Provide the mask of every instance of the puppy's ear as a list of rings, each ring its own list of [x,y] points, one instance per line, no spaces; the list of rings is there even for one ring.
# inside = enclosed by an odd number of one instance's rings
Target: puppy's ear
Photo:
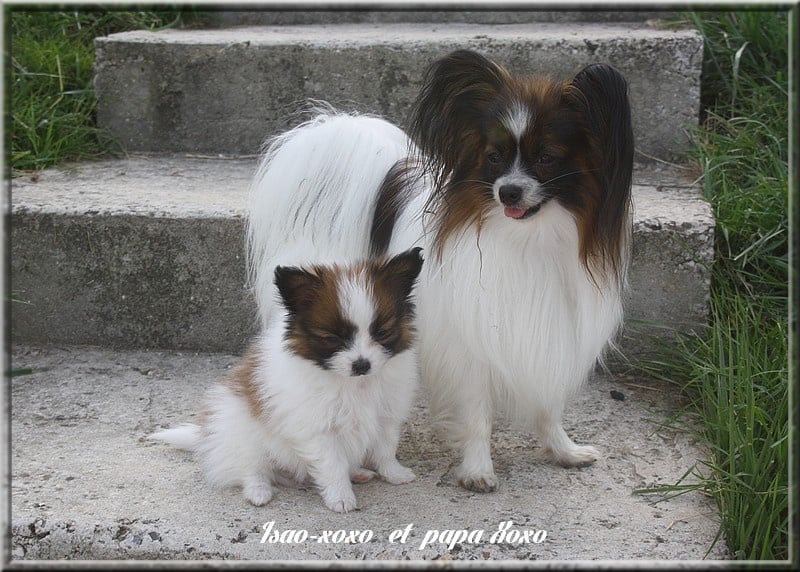
[[[612,66],[605,64],[592,64],[582,69],[567,86],[565,95],[572,108],[582,114],[586,123],[592,151],[598,161],[606,191],[615,194],[629,195],[632,174],[634,142],[627,83],[623,76]]]
[[[409,299],[414,285],[423,265],[423,259],[421,255],[422,248],[416,247],[391,258],[384,262],[377,271],[378,279],[392,292],[395,299],[405,301]]]
[[[277,287],[284,305],[291,314],[296,314],[301,310],[309,305],[317,294],[322,283],[320,276],[314,272],[295,267],[277,266],[274,273],[274,282]]]
[[[480,132],[480,121],[489,106],[496,101],[499,93],[510,78],[509,73],[503,68],[475,52],[467,50],[458,50],[434,62],[426,72],[420,94],[416,100],[411,112],[410,135],[422,152],[442,170],[444,176],[452,172],[464,147],[476,148]]]

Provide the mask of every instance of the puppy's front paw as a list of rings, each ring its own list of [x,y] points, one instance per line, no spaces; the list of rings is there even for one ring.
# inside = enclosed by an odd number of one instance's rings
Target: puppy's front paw
[[[272,489],[270,484],[265,482],[248,482],[243,487],[243,494],[246,500],[251,504],[255,506],[262,506],[268,503],[272,497]]]
[[[351,493],[348,495],[344,495],[340,497],[328,497],[324,498],[326,506],[331,510],[338,513],[346,513],[355,510],[357,506],[355,495]]]

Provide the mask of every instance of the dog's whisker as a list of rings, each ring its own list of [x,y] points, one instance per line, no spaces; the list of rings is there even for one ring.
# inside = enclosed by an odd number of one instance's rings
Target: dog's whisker
[[[546,185],[565,177],[577,174],[583,174],[597,171],[600,169],[583,169],[579,170],[573,171],[559,175],[541,183],[542,185]]]

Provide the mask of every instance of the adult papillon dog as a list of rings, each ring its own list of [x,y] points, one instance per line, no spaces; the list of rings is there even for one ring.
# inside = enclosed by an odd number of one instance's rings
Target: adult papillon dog
[[[337,259],[402,251],[419,244],[430,254],[418,286],[418,322],[421,375],[429,390],[432,410],[463,457],[455,475],[464,488],[485,493],[498,486],[490,452],[493,417],[499,408],[537,435],[543,452],[554,462],[568,467],[589,465],[599,457],[597,448],[574,444],[561,425],[565,405],[586,380],[620,328],[631,236],[630,198],[633,157],[633,138],[626,80],[613,67],[603,64],[589,65],[567,80],[515,75],[475,52],[458,50],[434,62],[428,70],[411,115],[409,135],[381,118],[322,110],[304,124],[273,139],[266,148],[251,188],[248,229],[248,262],[263,321],[268,319],[274,306],[270,270],[277,262],[305,257]]]
[[[271,501],[274,483],[290,479],[303,482],[309,476],[316,485],[328,509],[345,513],[358,507],[351,482],[366,482],[377,475],[391,484],[412,482],[414,473],[395,459],[402,426],[410,411],[419,374],[416,359],[413,288],[423,263],[419,247],[390,258],[378,257],[345,265],[278,266],[274,272],[280,310],[227,378],[209,390],[197,421],[154,433],[150,437],[195,452],[208,481],[214,486],[241,486],[246,500],[257,507]]]

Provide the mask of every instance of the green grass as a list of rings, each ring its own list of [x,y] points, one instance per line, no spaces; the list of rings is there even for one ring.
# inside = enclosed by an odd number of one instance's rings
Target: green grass
[[[693,485],[683,481],[661,491],[673,494],[698,489],[714,497],[722,514],[721,529],[734,558],[744,560],[781,560],[789,558],[788,438],[788,241],[788,20],[786,12],[719,12],[686,16],[706,39],[706,56],[702,93],[704,118],[696,132],[693,156],[702,169],[705,195],[713,207],[717,223],[716,263],[713,270],[709,329],[697,336],[681,336],[677,347],[645,365],[649,373],[681,383],[694,419],[699,418],[699,435],[710,452],[710,458],[692,472]]]
[[[93,38],[111,33],[134,29],[156,29],[184,24],[203,16],[178,8],[155,11],[126,12],[103,10],[73,11],[55,11],[17,7],[6,10],[5,18],[10,71],[9,88],[11,97],[7,99],[6,117],[11,117],[8,126],[12,172],[37,170],[69,160],[87,159],[112,153],[117,150],[111,141],[96,126],[96,101],[92,87],[94,53]]]

